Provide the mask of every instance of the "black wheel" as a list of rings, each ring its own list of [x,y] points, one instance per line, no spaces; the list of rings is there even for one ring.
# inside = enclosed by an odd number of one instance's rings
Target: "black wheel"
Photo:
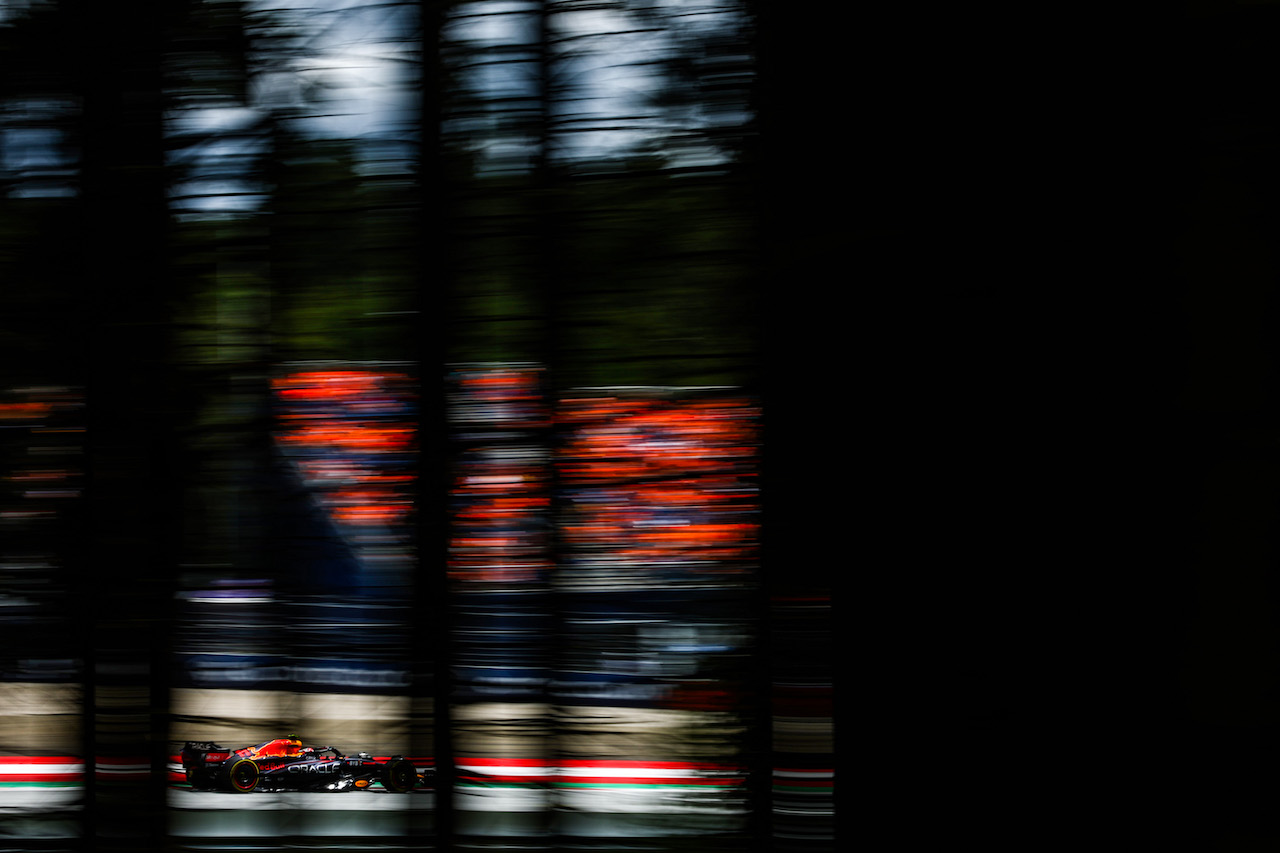
[[[417,769],[409,760],[397,759],[389,763],[383,771],[382,780],[383,787],[387,790],[394,793],[407,793],[417,784]]]
[[[258,765],[250,759],[242,759],[234,764],[228,772],[228,779],[231,788],[234,792],[245,793],[253,791],[259,782],[260,772]]]

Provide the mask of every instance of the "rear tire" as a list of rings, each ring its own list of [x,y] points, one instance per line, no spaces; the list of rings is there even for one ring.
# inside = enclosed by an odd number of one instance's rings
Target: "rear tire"
[[[260,778],[260,770],[256,762],[249,759],[242,759],[234,764],[228,772],[228,782],[231,790],[238,793],[249,793],[256,788]]]
[[[417,771],[415,766],[406,759],[398,759],[389,763],[383,771],[382,780],[383,788],[392,793],[407,793],[417,784]]]

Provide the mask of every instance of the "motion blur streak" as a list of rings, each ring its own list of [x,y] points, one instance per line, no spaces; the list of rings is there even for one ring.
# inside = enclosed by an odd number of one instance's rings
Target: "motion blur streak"
[[[756,407],[749,399],[716,389],[599,389],[566,398],[559,406],[560,448],[557,457],[562,558],[555,580],[561,619],[557,673],[550,690],[555,704],[556,748],[563,768],[557,786],[557,828],[565,835],[648,835],[724,833],[743,829],[746,810],[745,741],[749,702],[745,665],[751,645],[750,593],[757,554]]]
[[[740,831],[746,811],[744,735],[748,723],[745,663],[751,643],[750,589],[756,555],[756,408],[748,399],[715,389],[601,389],[565,397],[549,412],[535,365],[474,364],[454,369],[450,410],[457,453],[449,570],[454,592],[455,672],[453,730],[460,830],[464,835],[659,836]]]
[[[84,478],[84,398],[80,389],[62,386],[33,386],[0,390],[0,677],[5,681],[52,683],[68,683],[79,679],[79,665],[70,614],[73,591],[67,548],[74,538]],[[40,644],[24,643],[24,637],[41,636]]]
[[[276,440],[297,479],[335,525],[339,537],[346,542],[357,564],[355,580],[337,581],[336,586],[379,599],[401,599],[412,581],[413,560],[411,518],[415,474],[416,414],[412,381],[405,373],[387,370],[345,370],[299,371],[272,381],[280,404],[281,429]]]
[[[551,803],[545,768],[553,758],[547,690],[555,628],[550,586],[554,556],[552,549],[550,416],[542,387],[542,369],[532,364],[467,364],[454,366],[449,375],[449,421],[454,454],[449,565],[454,652],[454,728],[452,734],[457,767],[456,800],[458,831],[465,835],[543,835],[549,830],[546,818]]]
[[[67,545],[74,540],[84,476],[84,398],[80,389],[55,384],[3,389],[0,393],[0,816],[0,837],[70,838],[80,835],[78,816],[83,798],[84,772],[81,670]]]

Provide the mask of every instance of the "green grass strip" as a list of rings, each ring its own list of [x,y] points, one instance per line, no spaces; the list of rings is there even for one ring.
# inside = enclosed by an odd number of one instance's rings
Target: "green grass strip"
[[[83,787],[83,783],[78,781],[62,782],[37,782],[15,781],[0,781],[0,788],[8,789],[19,788],[48,788],[53,787],[76,788]]]

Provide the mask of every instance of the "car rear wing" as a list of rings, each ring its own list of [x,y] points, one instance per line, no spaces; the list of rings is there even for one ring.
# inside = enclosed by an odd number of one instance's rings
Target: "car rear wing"
[[[232,755],[232,750],[218,745],[212,742],[186,742],[181,752],[181,758],[184,768],[199,768],[211,763],[216,763],[224,761]]]

